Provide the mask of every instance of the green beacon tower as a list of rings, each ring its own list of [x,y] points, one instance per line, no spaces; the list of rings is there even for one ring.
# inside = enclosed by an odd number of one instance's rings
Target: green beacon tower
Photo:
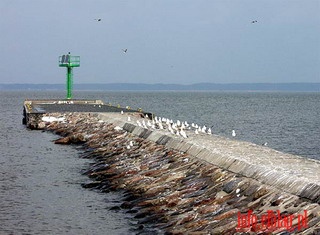
[[[66,81],[67,95],[66,99],[72,99],[72,95],[73,79],[73,71],[72,73],[73,67],[80,67],[80,56],[71,56],[70,52],[66,55],[59,56],[59,67],[66,67],[67,69],[67,77]]]

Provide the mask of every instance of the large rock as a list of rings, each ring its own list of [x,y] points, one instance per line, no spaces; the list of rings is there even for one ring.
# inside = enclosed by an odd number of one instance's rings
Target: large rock
[[[70,137],[64,137],[60,138],[54,141],[55,144],[66,144],[64,145],[69,144],[71,143]]]

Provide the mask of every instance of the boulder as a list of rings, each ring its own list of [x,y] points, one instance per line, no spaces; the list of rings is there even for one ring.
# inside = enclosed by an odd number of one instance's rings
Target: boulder
[[[60,138],[54,141],[55,144],[65,144],[66,145],[71,143],[70,137],[64,137]]]

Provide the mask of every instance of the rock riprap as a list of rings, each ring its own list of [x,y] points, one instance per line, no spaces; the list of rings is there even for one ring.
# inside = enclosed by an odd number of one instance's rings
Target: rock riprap
[[[320,208],[318,203],[309,199],[289,193],[249,177],[238,174],[199,158],[193,156],[186,151],[174,149],[166,145],[167,141],[162,137],[155,142],[144,137],[152,135],[152,131],[145,129],[145,133],[136,135],[134,130],[134,124],[129,124],[124,128],[115,123],[102,121],[97,114],[83,113],[50,113],[52,117],[64,117],[62,121],[44,122],[45,129],[63,136],[54,143],[61,144],[82,144],[85,149],[81,157],[95,159],[95,163],[85,172],[93,181],[82,186],[89,188],[95,188],[107,193],[116,190],[124,190],[126,196],[118,208],[134,215],[138,222],[139,229],[143,229],[148,226],[167,234],[320,234]],[[290,229],[288,227],[263,223],[262,218],[272,211],[281,216],[292,215],[292,225]],[[257,222],[250,221],[245,224],[238,219],[249,212],[256,216]],[[307,210],[306,226],[302,227],[299,215],[303,215]],[[131,115],[131,119],[144,119],[134,114],[126,114]],[[132,131],[128,131],[131,127]]]

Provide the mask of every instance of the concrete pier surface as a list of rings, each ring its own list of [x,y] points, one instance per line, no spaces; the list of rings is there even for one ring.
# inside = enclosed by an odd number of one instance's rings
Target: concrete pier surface
[[[138,123],[148,123],[150,119],[139,113],[67,113],[44,113],[37,125],[62,136],[54,143],[61,144],[83,144],[86,150],[82,157],[95,159],[96,163],[86,173],[93,181],[83,187],[95,188],[105,192],[116,190],[126,190],[127,196],[118,208],[134,214],[138,222],[138,233],[169,234],[320,234],[320,162],[276,151],[266,147],[203,133],[199,134],[186,130],[187,138],[170,133],[166,127],[160,129],[147,125],[139,127]]]
[[[112,112],[133,113],[149,114],[150,118],[153,114],[144,112],[142,109],[135,110],[130,108],[129,106],[125,107],[121,107],[120,105],[115,106],[110,103],[106,104],[101,100],[79,99],[25,99],[23,107],[23,118],[22,123],[30,129],[41,129],[41,127],[38,127],[38,123],[41,123],[41,118],[44,114],[60,112],[91,112],[95,113],[98,112],[108,113]]]
[[[215,135],[198,135],[193,132],[188,132],[188,138],[182,138],[167,131],[163,130],[152,130],[152,133],[146,133],[144,137],[145,130],[143,127],[131,126],[136,120],[130,123],[121,115],[116,113],[106,114],[102,113],[98,115],[99,119],[112,123],[121,127],[128,131],[152,141],[161,143],[161,139],[166,139],[162,143],[166,146],[179,151],[188,153],[190,155],[216,165],[222,168],[242,176],[254,179],[262,183],[268,184],[292,194],[306,198],[316,203],[320,203],[320,161],[310,159],[280,152],[267,147],[237,140],[229,139]]]

